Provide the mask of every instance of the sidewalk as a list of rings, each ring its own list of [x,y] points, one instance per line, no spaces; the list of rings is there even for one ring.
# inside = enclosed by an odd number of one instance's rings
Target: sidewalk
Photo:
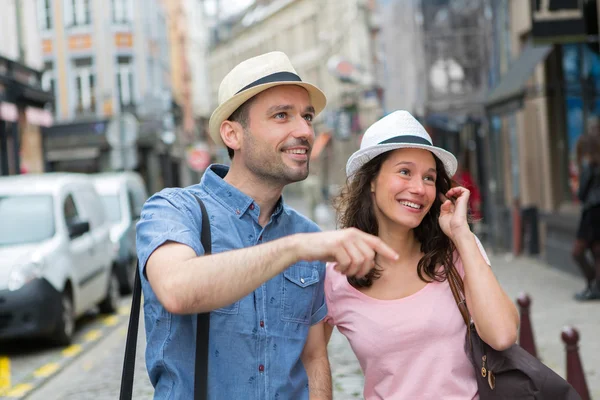
[[[580,335],[580,356],[585,370],[588,387],[592,399],[600,399],[600,301],[584,303],[575,302],[572,295],[584,287],[583,279],[553,268],[539,260],[525,257],[514,258],[509,254],[495,254],[488,250],[488,254],[496,277],[510,298],[516,300],[521,293],[527,293],[531,299],[530,316],[538,355],[541,360],[559,374],[565,378],[566,356],[564,344],[561,339],[561,334],[564,327],[571,326],[577,329]],[[344,337],[335,330],[329,346],[334,383],[335,399],[359,399],[362,392],[363,378],[359,366]],[[323,210],[329,210],[329,215],[325,212],[318,216],[318,222],[324,230],[335,229],[333,209],[324,206]],[[302,214],[305,208],[301,198],[285,198],[286,202]]]

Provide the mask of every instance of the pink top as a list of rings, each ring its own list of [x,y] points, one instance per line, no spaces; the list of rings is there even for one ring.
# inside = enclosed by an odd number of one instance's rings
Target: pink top
[[[364,396],[366,400],[387,399],[454,399],[458,400],[478,399],[477,388],[474,369],[464,350],[466,335],[466,328],[447,281],[429,283],[421,290],[407,297],[394,300],[377,300],[359,291],[349,284],[346,277],[333,269],[333,264],[327,264],[325,291],[328,310],[327,321],[338,329],[348,340],[361,366],[365,379]],[[464,277],[464,269],[460,258],[455,265],[460,275]],[[477,241],[481,251],[488,264],[489,260],[481,244]]]

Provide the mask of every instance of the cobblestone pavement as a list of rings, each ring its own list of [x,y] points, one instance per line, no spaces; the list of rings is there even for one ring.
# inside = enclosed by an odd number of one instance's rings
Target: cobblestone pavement
[[[541,359],[560,374],[565,377],[565,349],[560,337],[563,328],[568,325],[576,327],[581,335],[580,352],[591,397],[600,400],[600,302],[576,303],[571,296],[583,286],[581,278],[556,270],[537,260],[524,257],[515,258],[502,254],[490,254],[493,269],[500,282],[511,298],[515,299],[524,291],[532,298],[532,304],[530,313],[538,352]],[[118,398],[119,386],[123,356],[126,325],[124,324],[95,348],[82,357],[29,397],[33,400],[84,400],[88,399],[99,400]],[[362,395],[363,377],[358,364],[345,338],[334,329],[329,348],[334,386],[334,400],[360,399]],[[138,348],[134,398],[151,398],[152,389],[148,381],[143,359],[145,343],[141,328]],[[334,228],[331,216],[324,212],[320,222],[324,229]],[[293,206],[303,213],[302,202],[293,202]]]

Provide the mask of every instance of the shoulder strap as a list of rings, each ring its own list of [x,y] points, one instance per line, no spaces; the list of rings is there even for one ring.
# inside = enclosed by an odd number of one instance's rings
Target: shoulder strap
[[[467,307],[464,292],[464,283],[456,268],[453,264],[451,267],[445,267],[446,269],[447,279],[452,292],[454,298],[465,323],[468,329],[470,330],[470,314]]]
[[[141,295],[141,282],[138,262],[136,269],[130,316],[127,335],[123,369],[122,374],[119,400],[131,400],[133,395],[133,384],[140,311]],[[195,360],[194,395],[194,400],[206,400],[208,395],[208,353],[210,318],[210,313],[202,313],[197,315],[197,326]],[[207,211],[203,203],[199,197],[195,196],[202,213],[201,242],[206,255],[211,254],[212,250],[212,245],[210,224]]]
[[[209,342],[210,320],[210,313],[201,313],[197,315],[197,328],[196,341],[195,364],[194,395],[194,400],[206,400],[208,397],[208,354]],[[212,250],[212,244],[210,223],[207,211],[202,201],[199,197],[195,196],[198,203],[201,209],[202,215],[201,241],[205,255],[211,254]]]

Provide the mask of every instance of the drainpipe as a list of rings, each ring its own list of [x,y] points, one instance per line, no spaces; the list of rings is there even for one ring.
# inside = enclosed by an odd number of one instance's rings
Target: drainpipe
[[[24,38],[23,32],[22,13],[22,4],[21,0],[15,0],[15,10],[17,33],[18,55],[19,62],[25,65],[25,59]]]

